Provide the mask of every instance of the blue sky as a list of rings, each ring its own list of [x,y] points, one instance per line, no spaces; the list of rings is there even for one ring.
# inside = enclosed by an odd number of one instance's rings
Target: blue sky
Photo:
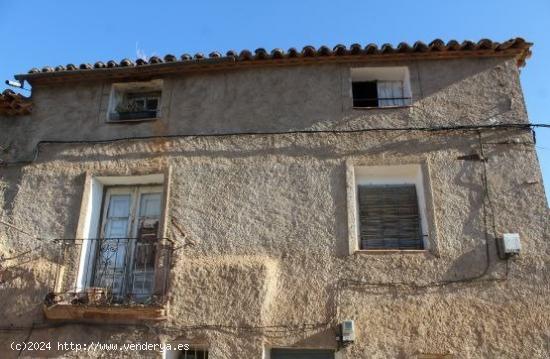
[[[390,1],[359,0],[353,1],[310,1],[286,0],[270,1],[152,1],[20,1],[0,0],[0,80],[11,79],[13,74],[25,72],[33,67],[114,59],[119,60],[125,57],[136,59],[138,50],[148,56],[156,55],[219,51],[224,52],[230,49],[280,48],[327,45],[359,43],[392,43],[422,41],[429,42],[435,38],[459,40],[489,38],[500,42],[519,35],[534,43],[533,56],[522,71],[521,78],[531,123],[550,123],[550,112],[547,107],[550,99],[550,41],[548,24],[550,24],[550,0],[513,1],[509,0],[413,1],[394,0]],[[542,165],[547,194],[550,199],[550,129],[539,129],[537,133],[537,152]]]

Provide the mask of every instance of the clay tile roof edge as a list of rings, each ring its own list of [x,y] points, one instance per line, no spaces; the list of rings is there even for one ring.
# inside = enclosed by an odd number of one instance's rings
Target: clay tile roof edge
[[[125,59],[118,62],[112,60],[95,62],[93,66],[89,64],[73,65],[51,67],[33,68],[26,74],[15,75],[15,79],[32,82],[39,79],[62,78],[74,76],[80,79],[90,76],[114,74],[113,71],[130,73],[134,75],[141,73],[153,74],[161,69],[191,67],[211,67],[244,64],[252,64],[257,66],[275,61],[279,64],[287,62],[292,63],[299,61],[323,61],[363,59],[370,58],[382,59],[415,57],[432,58],[479,56],[507,56],[516,58],[517,66],[525,66],[526,59],[530,57],[532,44],[518,37],[501,43],[486,39],[482,39],[477,42],[450,40],[446,43],[440,39],[435,39],[428,44],[418,41],[413,44],[402,42],[396,46],[389,44],[380,45],[370,44],[363,46],[356,43],[349,46],[337,45],[333,48],[326,46],[304,46],[301,50],[292,48],[287,51],[278,48],[269,51],[260,47],[254,51],[244,49],[239,52],[231,50],[224,56],[221,52],[213,51],[207,56],[201,53],[193,55],[184,54],[179,58],[173,55],[167,55],[163,58],[154,56],[148,60],[140,59],[135,60]]]
[[[32,104],[30,99],[9,89],[5,89],[0,95],[0,116],[8,116],[25,115],[30,114],[32,108]]]

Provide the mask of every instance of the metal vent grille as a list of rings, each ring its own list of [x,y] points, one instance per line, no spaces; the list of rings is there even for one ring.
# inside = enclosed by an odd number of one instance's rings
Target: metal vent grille
[[[415,184],[408,185],[363,185],[358,187],[361,249],[423,249],[423,243]]]

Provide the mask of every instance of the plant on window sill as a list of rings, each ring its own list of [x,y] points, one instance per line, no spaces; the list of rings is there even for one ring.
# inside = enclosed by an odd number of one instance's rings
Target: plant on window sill
[[[69,304],[75,306],[106,307],[159,307],[163,305],[162,298],[157,295],[152,295],[143,300],[136,300],[130,294],[123,300],[114,300],[112,295],[108,288],[92,287],[83,292],[58,294],[53,292],[48,294],[45,299],[44,302],[48,307],[56,304]]]
[[[144,109],[134,102],[122,102],[115,108],[115,112],[111,114],[111,120],[117,120],[121,121],[128,120],[135,120],[157,118],[157,110]]]

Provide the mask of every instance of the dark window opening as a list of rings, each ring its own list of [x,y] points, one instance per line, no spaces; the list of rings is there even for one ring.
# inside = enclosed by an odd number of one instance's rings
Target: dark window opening
[[[377,81],[363,81],[361,82],[352,82],[353,104],[354,107],[379,107],[378,100]]]
[[[271,359],[334,359],[335,355],[333,350],[317,349],[281,349],[275,348],[271,350]]]
[[[208,359],[208,351],[203,349],[195,349],[191,348],[191,349],[182,351],[179,356],[179,359]]]
[[[423,240],[416,188],[415,184],[409,185],[362,185],[358,187],[359,214],[361,249],[400,249],[419,250],[424,249]]]

